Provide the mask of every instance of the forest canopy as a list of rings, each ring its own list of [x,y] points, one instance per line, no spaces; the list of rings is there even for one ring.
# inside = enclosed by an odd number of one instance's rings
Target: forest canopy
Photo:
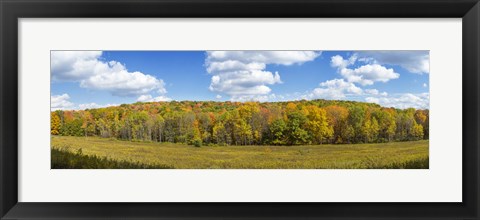
[[[51,134],[66,136],[96,136],[121,140],[183,143],[197,146],[206,145],[284,145],[331,144],[375,143],[429,139],[429,110],[412,108],[404,109],[386,108],[376,104],[350,101],[310,100],[283,102],[245,102],[179,101],[125,104],[118,106],[104,108],[80,110],[58,110],[51,113]]]

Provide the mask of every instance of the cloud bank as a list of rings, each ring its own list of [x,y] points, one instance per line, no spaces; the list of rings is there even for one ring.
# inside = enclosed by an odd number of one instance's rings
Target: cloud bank
[[[301,64],[313,60],[321,54],[320,52],[308,51],[206,51],[206,57],[205,64],[207,72],[212,75],[209,90],[214,92],[228,95],[232,101],[264,100],[271,91],[270,85],[282,83],[280,75],[278,72],[273,73],[265,70],[267,65],[272,64],[290,66],[288,65]]]
[[[373,52],[359,52],[352,55],[348,58],[344,58],[339,55],[332,56],[330,60],[330,65],[337,70],[338,74],[343,78],[328,80],[319,84],[319,86],[306,94],[300,96],[303,99],[343,99],[363,101],[379,104],[386,107],[405,108],[413,107],[423,109],[429,108],[429,93],[414,94],[410,93],[406,93],[390,95],[385,92],[381,92],[376,89],[363,89],[356,85],[365,86],[370,86],[378,82],[385,83],[400,77],[400,74],[393,69],[381,65],[387,64],[400,66],[412,73],[419,74],[428,74],[429,55],[428,51],[375,51]],[[352,67],[358,62],[362,63],[358,67]],[[427,83],[422,85],[427,88]]]
[[[348,67],[356,63],[357,57],[356,55],[351,56],[347,61],[341,55],[336,55],[331,58],[331,66],[336,67],[343,78],[352,83],[358,83],[364,86],[368,85],[372,85],[376,82],[387,82],[393,79],[399,78],[400,74],[395,72],[392,68],[387,68],[381,65],[377,64],[367,64],[353,69]]]
[[[403,94],[399,94],[389,97],[367,97],[366,96],[365,101],[378,104],[382,106],[389,107],[399,108],[403,109],[407,108],[428,109],[429,107],[429,93],[413,94],[409,93],[405,93]]]
[[[52,95],[51,98],[51,111],[62,110],[81,110],[88,109],[101,108],[113,106],[117,106],[119,104],[110,104],[102,105],[95,103],[87,103],[79,104],[77,105],[70,101],[70,96],[66,93],[65,93],[61,95]]]
[[[421,74],[429,74],[430,70],[429,61],[429,51],[423,50],[418,51],[362,51],[357,53],[358,59],[380,64],[398,65],[402,67],[408,71],[412,73]]]
[[[72,108],[74,105],[73,103],[69,101],[70,97],[67,93],[60,95],[55,95],[51,96],[51,109],[52,111],[59,110],[63,110]]]
[[[106,61],[101,59],[102,51],[51,51],[51,73],[53,82],[78,82],[80,87],[92,90],[106,91],[115,96],[126,97],[137,96],[147,94],[151,92],[155,92],[162,94],[166,94],[165,84],[162,79],[158,79],[154,76],[137,71],[131,72],[122,64],[116,61]]]

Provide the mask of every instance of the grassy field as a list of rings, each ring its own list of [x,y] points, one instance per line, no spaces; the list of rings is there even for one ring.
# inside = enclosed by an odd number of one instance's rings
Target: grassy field
[[[92,137],[78,137],[52,136],[52,168],[84,168],[88,169],[117,168],[134,169],[151,168],[202,169],[397,169],[401,168],[408,169],[428,169],[429,140],[407,142],[369,144],[337,145],[274,146],[253,146],[195,147],[187,145],[167,143],[134,142]]]

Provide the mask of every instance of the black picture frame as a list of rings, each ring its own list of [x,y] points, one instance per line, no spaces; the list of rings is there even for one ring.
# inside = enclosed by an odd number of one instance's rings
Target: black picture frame
[[[480,6],[477,0],[288,0],[119,0],[115,1],[103,0],[0,0],[1,35],[0,40],[0,164],[0,219],[101,219],[105,218],[140,219],[283,219],[479,219],[479,151],[478,147],[479,117],[479,56]],[[463,202],[459,203],[30,203],[18,202],[18,84],[18,18],[71,18],[170,17],[207,17],[220,18],[233,17],[286,18],[301,17],[305,18],[320,17],[360,17],[383,18],[399,17],[414,18],[438,18],[451,17],[462,18],[462,40],[463,60],[462,65],[463,119],[463,170]]]

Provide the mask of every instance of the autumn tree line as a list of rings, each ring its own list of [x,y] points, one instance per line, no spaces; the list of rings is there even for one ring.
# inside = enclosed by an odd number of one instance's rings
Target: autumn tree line
[[[329,144],[376,143],[386,142],[420,140],[429,138],[429,110],[384,108],[376,104],[348,101],[308,100],[286,102],[224,102],[202,101],[180,101],[125,104],[119,106],[95,109],[64,111],[58,110],[51,113],[51,134],[69,136],[97,136],[107,138],[115,138],[120,140],[166,142],[191,144],[196,146],[207,145],[284,145]]]

